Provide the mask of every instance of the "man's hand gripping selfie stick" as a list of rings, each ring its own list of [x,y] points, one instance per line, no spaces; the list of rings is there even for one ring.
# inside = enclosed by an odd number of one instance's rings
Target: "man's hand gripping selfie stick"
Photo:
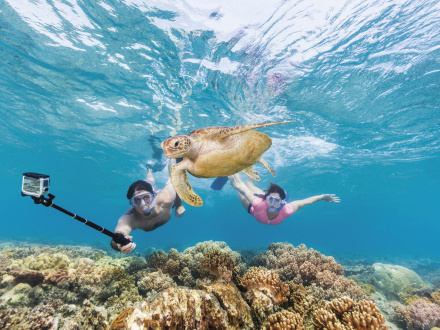
[[[125,238],[123,234],[119,233],[114,233],[88,220],[70,212],[54,204],[52,200],[56,197],[49,193],[48,198],[43,195],[49,192],[49,176],[35,173],[28,172],[23,174],[22,196],[29,196],[33,199],[35,204],[41,204],[45,206],[54,208],[64,213],[90,227],[97,230],[106,235],[111,237],[115,243],[121,244],[123,246],[131,242],[129,239]]]

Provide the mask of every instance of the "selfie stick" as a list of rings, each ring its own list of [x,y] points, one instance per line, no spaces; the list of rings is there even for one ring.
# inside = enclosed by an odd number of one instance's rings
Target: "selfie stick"
[[[41,204],[47,207],[52,207],[66,214],[75,219],[92,228],[97,230],[106,235],[111,237],[115,243],[121,244],[123,246],[131,242],[129,239],[125,238],[122,233],[114,233],[90,221],[68,211],[54,204],[52,200],[56,197],[49,193],[47,198],[42,195],[38,197],[31,196],[35,204]]]

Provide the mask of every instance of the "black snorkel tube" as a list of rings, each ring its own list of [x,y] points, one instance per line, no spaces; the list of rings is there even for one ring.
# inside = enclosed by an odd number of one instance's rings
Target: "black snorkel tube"
[[[112,238],[114,242],[122,245],[123,246],[131,242],[130,240],[126,238],[122,233],[114,233],[82,217],[68,211],[58,206],[53,203],[54,195],[48,193],[48,197],[45,197],[43,193],[48,192],[49,186],[49,176],[35,173],[28,172],[23,174],[23,179],[22,196],[30,196],[33,200],[35,204],[41,204],[47,207],[51,207],[66,214],[67,215],[100,232]]]

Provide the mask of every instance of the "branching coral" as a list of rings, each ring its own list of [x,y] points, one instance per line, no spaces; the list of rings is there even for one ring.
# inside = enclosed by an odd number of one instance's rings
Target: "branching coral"
[[[249,329],[254,328],[252,322],[248,323],[233,318],[233,316],[244,318],[240,313],[232,314],[225,310],[217,299],[215,294],[206,292],[201,290],[195,290],[183,288],[170,288],[165,291],[163,291],[150,303],[144,301],[141,305],[140,309],[132,307],[127,309],[110,323],[109,329],[129,329],[131,328],[144,329]],[[250,320],[250,315],[245,319]],[[231,285],[226,282],[225,285]]]
[[[385,329],[384,325],[386,321],[385,317],[381,313],[377,306],[372,302],[363,300],[357,304],[350,310],[343,314],[343,319],[346,324],[356,329]]]
[[[295,329],[300,330],[305,329],[302,318],[299,314],[287,311],[288,310],[284,310],[271,315],[268,318],[265,328],[269,330]]]
[[[337,329],[378,330],[384,330],[389,328],[384,325],[386,321],[385,318],[377,307],[373,302],[363,300],[358,303],[354,303],[351,299],[347,297],[336,299],[328,303],[325,309],[320,309],[314,312],[313,313],[313,323],[317,329]]]
[[[35,306],[32,310],[12,309],[0,310],[0,328],[3,329],[56,329],[58,324],[58,318],[54,317],[55,313],[55,309],[49,305]]]
[[[160,269],[159,271],[150,273],[146,271],[142,271],[137,274],[138,279],[137,285],[141,293],[156,293],[170,287],[176,286],[176,284],[170,276],[166,274],[163,274]]]
[[[342,298],[335,299],[331,301],[328,305],[329,310],[336,314],[337,316],[341,316],[346,312],[352,309],[354,303],[350,298],[346,297],[340,297]]]
[[[252,267],[244,276],[241,281],[242,285],[249,291],[260,292],[267,296],[271,299],[274,304],[280,304],[286,302],[290,293],[289,286],[285,284],[281,281],[279,275],[267,269],[263,268]]]
[[[413,305],[408,305],[408,310],[411,321],[411,326],[417,329],[430,329],[435,326],[440,322],[440,307],[435,304],[427,302],[426,300],[421,299],[416,301]]]
[[[55,272],[50,275],[46,276],[45,281],[45,282],[52,283],[68,288],[74,281],[75,279],[75,275],[73,274],[69,274],[69,270],[67,270],[62,269]]]
[[[289,286],[290,293],[288,297],[288,304],[293,312],[299,313],[301,316],[305,316],[310,309],[312,302],[309,298],[306,293],[306,289],[301,285],[294,284],[292,281],[289,281],[284,283]]]
[[[338,275],[343,275],[343,269],[341,265],[337,264],[333,257],[328,257],[323,255],[317,251],[308,248],[302,244],[296,248],[292,245],[287,243],[271,243],[266,251],[253,259],[252,264],[257,266],[261,266],[274,271],[278,274],[283,281],[293,280],[295,284],[301,284],[305,286],[315,282],[316,276],[319,272],[328,271]]]
[[[325,309],[319,309],[313,312],[313,324],[317,330],[325,329],[332,330],[344,330],[349,328],[344,325],[341,322],[333,312],[328,311]]]
[[[314,295],[317,299],[322,300],[329,300],[337,298],[344,296],[348,296],[355,301],[368,300],[373,300],[362,288],[357,285],[355,281],[348,279],[341,275],[336,274],[327,270],[316,274],[316,283],[314,283],[308,288],[308,292]]]
[[[195,246],[187,248],[184,252],[179,253],[174,249],[170,249],[168,254],[161,250],[152,253],[147,260],[147,267],[155,271],[161,270],[165,274],[170,275],[176,282],[180,282],[189,287],[194,287],[197,279],[201,277],[199,272],[202,267],[202,260],[207,259],[204,257],[215,253],[227,255],[237,267],[238,273],[244,273],[246,266],[241,261],[240,254],[231,250],[224,242],[217,242],[209,241],[200,243]],[[223,275],[227,276],[227,270]]]
[[[208,273],[214,275],[214,276],[223,278],[230,282],[233,278],[238,281],[238,271],[234,261],[232,259],[228,254],[218,251],[212,251],[204,256],[204,257],[201,261],[201,266],[199,272],[203,278],[203,274]]]
[[[29,256],[23,259],[15,259],[7,269],[23,268],[40,271],[44,270],[48,270],[67,269],[71,261],[67,255],[60,253],[51,254],[47,253],[41,253],[43,254]]]

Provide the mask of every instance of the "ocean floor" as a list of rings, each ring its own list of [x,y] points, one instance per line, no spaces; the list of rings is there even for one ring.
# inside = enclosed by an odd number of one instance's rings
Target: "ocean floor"
[[[252,329],[387,329],[431,329],[440,323],[440,261],[428,259],[373,259],[348,256],[327,256],[303,245],[295,247],[287,243],[272,243],[263,251],[233,251],[223,242],[206,241],[181,251],[174,249],[166,251],[152,249],[129,256],[110,250],[81,246],[31,244],[22,242],[0,242],[0,329]]]

